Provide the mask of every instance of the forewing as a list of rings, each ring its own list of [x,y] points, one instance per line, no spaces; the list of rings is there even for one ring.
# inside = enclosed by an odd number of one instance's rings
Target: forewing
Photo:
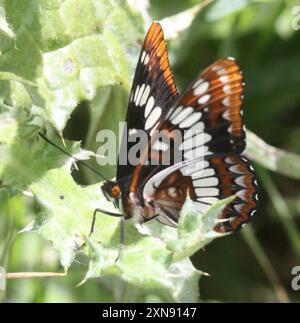
[[[182,151],[184,160],[203,157],[203,155],[207,155],[217,153],[228,153],[235,152],[239,154],[243,152],[245,148],[245,134],[242,107],[243,91],[244,84],[242,74],[238,65],[234,59],[228,58],[229,59],[220,60],[210,66],[193,81],[185,92],[178,99],[176,103],[169,111],[159,126],[159,130],[166,129],[170,131],[178,129],[181,133],[183,144],[180,148]]]
[[[118,166],[118,178],[130,176],[129,192],[142,192],[142,199],[152,204],[157,212],[157,220],[169,225],[176,225],[184,202],[188,194],[195,203],[197,210],[201,213],[205,212],[210,205],[219,200],[234,195],[238,196],[223,211],[215,227],[215,231],[226,232],[239,229],[255,213],[257,205],[257,193],[255,173],[248,161],[239,155],[245,150],[245,134],[242,110],[243,88],[243,78],[238,64],[231,58],[220,60],[210,66],[196,78],[182,95],[178,96],[169,66],[165,44],[160,26],[154,23],[148,33],[140,57],[133,85],[127,116],[128,127],[127,132],[128,137],[137,130],[146,130],[147,134],[145,145],[137,165]],[[169,152],[169,166],[165,165],[162,157],[164,152]],[[164,142],[154,130],[166,132]],[[174,157],[175,153],[179,154],[183,161],[177,163]],[[127,152],[131,147],[129,143]]]
[[[204,156],[219,153],[235,153],[240,154],[245,148],[245,135],[242,109],[243,89],[243,79],[242,74],[238,65],[234,59],[228,58],[229,59],[220,60],[210,66],[193,81],[188,88],[182,95],[178,96],[176,102],[161,115],[159,124],[151,130],[147,146],[140,158],[140,165],[157,165],[157,167],[148,168],[145,176],[141,173],[139,169],[135,170],[133,185],[144,185],[149,178],[151,176],[163,168],[163,156],[169,155],[169,165],[176,163],[180,160],[188,160],[196,158],[203,158]],[[162,143],[155,130],[160,133],[166,132],[165,139]],[[141,170],[145,170],[145,167],[140,167]]]
[[[139,130],[145,131],[147,135],[144,139],[144,146],[148,146],[149,134],[153,128],[160,121],[161,117],[170,107],[175,101],[178,94],[169,64],[166,42],[165,42],[162,29],[158,22],[153,22],[147,34],[138,60],[130,96],[126,119],[126,127],[123,133],[120,155],[128,160],[127,155],[131,148],[135,143],[136,136],[139,135]],[[133,171],[135,166],[128,162],[120,162],[120,157],[117,172],[117,179],[130,175]]]

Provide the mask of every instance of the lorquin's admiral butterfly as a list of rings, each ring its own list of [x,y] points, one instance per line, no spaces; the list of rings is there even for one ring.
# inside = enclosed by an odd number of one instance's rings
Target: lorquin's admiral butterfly
[[[121,211],[122,219],[134,218],[137,222],[142,223],[155,219],[166,225],[176,226],[180,215],[180,211],[188,195],[194,202],[197,210],[202,213],[212,204],[221,199],[234,195],[237,197],[222,212],[213,230],[220,232],[228,232],[238,230],[255,213],[257,205],[257,190],[254,170],[246,158],[240,156],[245,148],[245,135],[242,106],[244,84],[241,70],[233,58],[220,60],[211,65],[194,80],[183,94],[178,93],[169,64],[166,44],[160,24],[154,21],[147,34],[138,61],[131,91],[126,119],[127,125],[123,134],[123,139],[140,130],[145,130],[147,134],[147,142],[137,165],[118,163],[116,181],[106,181],[102,187],[103,193]],[[182,156],[182,161],[176,164],[171,157],[169,166],[162,164],[162,155],[164,151],[171,151],[170,157],[175,150],[178,133],[184,139],[178,150]],[[157,138],[157,131],[165,130],[168,144]],[[147,162],[149,157],[157,161],[156,166]],[[128,141],[122,146],[128,149],[134,144]],[[201,159],[202,163],[197,166],[196,162]]]
[[[234,195],[237,197],[224,208],[214,228],[218,232],[227,232],[236,231],[249,221],[256,211],[258,201],[256,176],[254,170],[247,159],[241,155],[246,147],[242,105],[244,84],[242,74],[239,67],[233,58],[220,60],[211,65],[194,80],[183,94],[178,93],[169,64],[166,44],[161,26],[154,21],[147,34],[138,61],[131,91],[126,119],[127,126],[124,131],[121,147],[125,148],[126,154],[135,143],[127,139],[140,130],[146,131],[146,140],[137,164],[118,162],[116,181],[107,180],[102,186],[102,190],[107,199],[113,202],[122,214],[110,212],[100,209],[95,210],[90,234],[92,234],[97,211],[113,216],[121,217],[121,248],[124,240],[124,220],[133,218],[136,222],[143,223],[155,219],[164,224],[176,227],[183,204],[188,196],[192,199],[199,213],[203,213],[214,203],[221,199]],[[78,160],[41,134],[40,136],[66,154]],[[169,152],[169,164],[164,164],[164,152]],[[100,176],[105,177],[87,164],[77,160]],[[181,161],[177,163],[174,157],[176,153],[181,155]],[[157,133],[164,133],[164,137],[159,137]]]

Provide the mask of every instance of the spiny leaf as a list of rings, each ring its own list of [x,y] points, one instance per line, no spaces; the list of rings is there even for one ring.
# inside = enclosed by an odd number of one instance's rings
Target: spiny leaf
[[[201,249],[211,242],[214,239],[225,235],[214,231],[214,228],[218,220],[218,218],[224,207],[232,201],[236,197],[234,196],[219,201],[212,205],[204,214],[200,214],[196,210],[195,206],[192,200],[188,199],[186,201],[181,212],[178,227],[178,238],[174,240],[170,240],[168,243],[168,247],[173,253],[173,261],[177,261],[193,255],[197,251]]]
[[[12,27],[18,31],[16,35],[16,43],[7,44],[7,48],[0,48],[4,52],[0,66],[0,80],[13,80],[30,85],[37,85],[37,89],[31,97],[34,105],[43,108],[46,112],[47,119],[59,132],[63,130],[69,117],[79,102],[85,100],[93,100],[98,88],[110,85],[116,85],[120,84],[128,91],[134,62],[140,47],[139,41],[143,36],[142,24],[139,16],[132,13],[124,0],[115,3],[107,0],[98,1],[88,0],[42,1],[38,2],[31,0],[21,2],[14,0],[4,1],[7,19]],[[2,97],[8,97],[9,93],[3,93]],[[9,89],[10,95],[15,89]],[[23,105],[28,106],[28,99]],[[19,99],[18,105],[22,105]]]
[[[213,231],[216,219],[223,207],[233,199],[231,198],[217,203],[201,216],[195,210],[191,201],[187,201],[183,209],[179,224],[178,236],[175,229],[168,229],[169,233],[155,236],[151,236],[139,233],[130,222],[126,222],[125,235],[125,245],[119,260],[115,262],[119,251],[120,241],[119,220],[102,214],[98,214],[94,234],[87,241],[89,248],[82,249],[81,252],[86,252],[91,258],[89,269],[84,280],[96,277],[106,277],[110,275],[116,275],[126,282],[143,290],[158,290],[161,295],[169,300],[178,301],[196,301],[198,296],[197,289],[195,285],[201,273],[194,269],[187,258],[217,237],[222,236]],[[101,194],[99,185],[92,185],[82,188],[77,185],[68,173],[68,168],[50,170],[38,181],[31,185],[31,189],[43,207],[43,220],[39,231],[46,239],[50,240],[61,255],[61,262],[66,270],[71,264],[76,254],[85,241],[90,229],[93,211],[97,206],[107,210],[112,207]],[[186,293],[186,284],[190,286],[190,291]],[[180,276],[180,285],[178,282]],[[162,228],[166,227],[158,225]]]
[[[91,262],[85,280],[89,278],[110,275],[120,276],[126,282],[142,290],[144,295],[154,291],[167,301],[186,302],[197,302],[199,295],[197,283],[202,274],[195,269],[187,258],[175,263],[171,262],[171,253],[167,250],[164,242],[158,239],[151,237],[144,237],[136,244],[125,248],[120,258],[116,263],[114,260],[117,254],[117,250],[113,251],[104,248],[100,245],[91,245],[95,253],[95,257]]]

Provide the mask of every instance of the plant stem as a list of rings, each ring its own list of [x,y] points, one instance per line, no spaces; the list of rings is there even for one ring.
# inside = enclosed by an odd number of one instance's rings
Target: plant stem
[[[16,272],[12,273],[6,273],[6,279],[23,279],[34,278],[53,277],[62,277],[66,276],[66,273],[48,272]]]
[[[290,301],[286,291],[283,286],[279,279],[279,278],[270,261],[263,249],[260,243],[256,237],[251,225],[247,225],[242,231],[244,239],[252,251],[255,257],[264,271],[267,277],[275,292],[279,302],[284,303],[289,303]]]
[[[296,179],[300,179],[300,156],[296,154],[285,151],[274,147],[270,145],[265,142],[251,131],[247,130],[247,147],[245,153],[250,159],[258,163],[264,167],[270,170],[275,171],[283,175]]]

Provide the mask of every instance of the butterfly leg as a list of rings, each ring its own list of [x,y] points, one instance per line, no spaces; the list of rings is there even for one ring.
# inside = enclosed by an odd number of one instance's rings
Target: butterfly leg
[[[118,252],[117,258],[115,260],[115,264],[118,261],[121,255],[122,251],[124,247],[125,231],[125,221],[124,223],[125,219],[123,215],[120,220],[120,240]]]
[[[88,237],[89,237],[93,234],[95,226],[96,219],[97,213],[103,213],[110,216],[117,217],[123,217],[123,215],[121,214],[110,212],[104,210],[99,208],[98,208],[94,210],[93,215],[92,222],[90,230]]]

